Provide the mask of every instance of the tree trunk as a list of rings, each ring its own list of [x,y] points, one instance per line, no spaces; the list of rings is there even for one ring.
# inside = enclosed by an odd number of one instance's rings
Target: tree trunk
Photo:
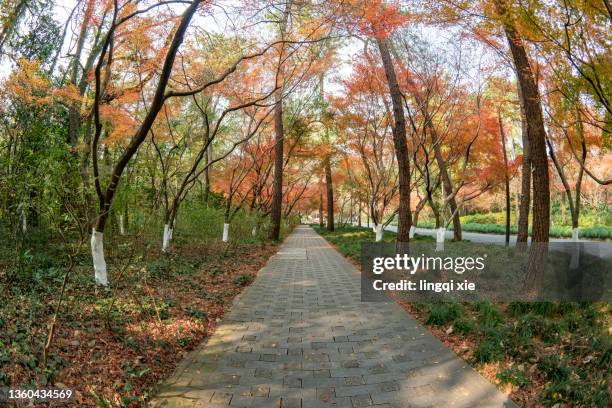
[[[573,240],[578,242],[579,236],[579,220],[581,205],[581,190],[584,173],[584,167],[586,160],[587,151],[582,122],[580,121],[579,110],[577,110],[578,115],[577,122],[578,132],[581,138],[581,163],[575,186],[575,196],[574,211],[572,215]]]
[[[439,211],[433,200],[432,196],[428,193],[427,201],[431,209],[434,216],[435,222],[435,227],[436,229],[440,227],[441,226],[441,222],[440,215]]]
[[[505,246],[509,246],[510,240],[510,212],[511,208],[510,195],[510,184],[508,170],[508,160],[506,150],[506,145],[505,134],[503,125],[502,120],[501,111],[498,111],[498,116],[500,131],[502,152],[503,156],[504,166],[505,191],[506,209],[506,215],[505,238]]]
[[[523,160],[521,168],[521,190],[518,216],[517,247],[522,248],[526,248],[526,244],[528,240],[529,230],[529,215],[531,203],[531,165],[529,143],[529,139],[527,129],[527,121],[521,95],[521,89],[519,85],[518,90],[520,105],[522,132],[523,156]]]
[[[271,215],[272,226],[268,237],[273,240],[280,240],[280,232],[282,209],[283,155],[284,132],[283,125],[283,109],[282,100],[279,95],[277,100],[274,115],[275,145],[274,179],[273,184],[273,193]]]
[[[162,248],[162,252],[167,252],[169,248],[170,241],[171,231],[170,225],[167,223],[165,223],[163,229]]]
[[[454,240],[458,241],[462,241],[462,234],[459,210],[457,212],[457,204],[456,197],[453,193],[453,184],[443,157],[438,134],[432,119],[426,109],[427,101],[425,101],[415,92],[413,95],[417,102],[421,107],[422,112],[425,117],[426,125],[430,132],[432,138],[432,142],[434,150],[434,156],[439,168],[443,189],[446,190],[451,197],[448,201],[449,208],[452,215]],[[444,193],[443,195],[443,200],[445,200]]]
[[[275,147],[274,177],[271,210],[271,228],[269,232],[269,238],[278,241],[280,238],[280,231],[282,215],[283,175],[284,153],[284,139],[283,116],[282,81],[283,81],[282,74],[283,73],[282,66],[278,66],[278,74],[280,78],[276,78],[277,83],[281,84],[276,94],[276,103],[274,115]],[[289,15],[291,4],[291,0],[286,2],[279,28],[280,32],[280,39],[284,37]],[[281,55],[285,49],[281,47]]]
[[[222,242],[228,242],[229,238],[229,232],[230,218],[232,203],[232,194],[228,194],[225,207],[224,218],[223,232],[222,237]],[[232,186],[230,184],[230,192],[231,190]]]
[[[379,224],[377,224],[375,228],[375,242],[381,242],[383,238],[384,229],[383,228],[383,224],[381,223]]]
[[[327,231],[334,231],[334,210],[333,187],[330,158],[328,156],[325,161],[325,173],[326,181],[327,203]]]
[[[410,239],[409,234],[411,223],[410,192],[410,168],[409,155],[406,137],[406,124],[403,110],[401,93],[395,71],[386,39],[377,38],[377,42],[388,85],[392,103],[393,110],[394,124],[392,130],[394,145],[398,167],[399,201],[397,234],[398,252],[403,253],[407,252],[407,245]]]
[[[412,224],[410,230],[410,238],[413,238],[415,233],[416,228],[418,224],[418,221],[420,213],[426,204],[427,202],[427,197],[425,197],[421,199],[417,205],[413,214]]]
[[[204,164],[205,168],[204,173],[204,184],[203,201],[207,204],[209,199],[210,191],[210,165],[212,149],[212,145],[209,144],[204,155]],[[209,141],[205,139],[204,143],[209,143]]]
[[[120,235],[125,235],[125,221],[124,216],[125,215],[121,214],[119,216],[119,231]]]
[[[319,209],[319,225],[322,229],[324,227],[323,210],[323,194],[322,190],[320,190]]]
[[[94,268],[95,275],[95,279],[96,283],[104,286],[108,286],[107,269],[106,264],[104,256],[103,241],[103,233],[93,230],[91,237],[91,249]]]
[[[162,252],[168,252],[170,243],[172,239],[173,232],[173,228],[175,223],[176,210],[176,202],[174,202],[170,208],[166,210],[166,213],[164,218],[164,222],[162,242]]]
[[[444,189],[449,195],[453,193],[453,185],[448,172],[446,164],[443,157],[439,141],[437,137],[437,133],[431,121],[429,121],[429,125],[432,137],[432,142],[434,145],[434,153],[440,172]],[[458,241],[462,241],[462,235],[460,217],[457,207],[455,196],[450,198],[448,204],[452,215],[454,240]],[[443,201],[447,198],[443,196]]]
[[[110,41],[104,43],[95,71],[95,84],[94,107],[95,133],[90,147],[94,174],[93,182],[99,201],[99,208],[95,227],[92,231],[91,244],[91,250],[94,267],[95,281],[105,286],[108,285],[106,266],[103,249],[103,233],[110,211],[113,199],[123,173],[130,160],[136,153],[148,134],[155,120],[165,101],[166,86],[171,74],[177,52],[184,39],[184,35],[200,3],[200,0],[194,0],[183,14],[178,27],[175,32],[165,57],[163,65],[151,104],[139,128],[130,141],[111,173],[109,182],[106,190],[102,190],[97,159],[98,145],[103,127],[100,117],[100,101],[102,97],[101,80],[101,73]]]
[[[531,163],[533,167],[533,219],[532,242],[549,242],[550,211],[550,197],[548,163],[546,151],[546,136],[541,105],[541,100],[535,77],[531,68],[523,41],[518,32],[512,19],[508,14],[505,3],[501,0],[497,0],[497,7],[504,20],[504,28],[513,58],[520,90],[520,97],[524,108],[528,135]]]
[[[535,298],[542,288],[548,250],[550,218],[550,192],[548,166],[548,160],[546,152],[546,136],[541,105],[541,100],[535,77],[531,68],[523,41],[518,32],[504,0],[496,0],[496,7],[502,19],[505,33],[510,47],[520,88],[520,96],[524,109],[527,122],[527,131],[529,143],[531,163],[533,167],[533,214],[532,241],[526,273],[524,289],[529,298]]]

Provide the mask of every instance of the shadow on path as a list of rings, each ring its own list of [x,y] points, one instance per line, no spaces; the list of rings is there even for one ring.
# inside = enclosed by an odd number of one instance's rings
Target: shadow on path
[[[278,252],[259,273],[256,281],[238,297],[212,337],[189,355],[160,389],[159,393],[149,404],[153,407],[368,407],[489,407],[516,406],[501,393],[394,303],[360,303],[360,277],[352,265],[308,226],[299,226],[287,239]]]

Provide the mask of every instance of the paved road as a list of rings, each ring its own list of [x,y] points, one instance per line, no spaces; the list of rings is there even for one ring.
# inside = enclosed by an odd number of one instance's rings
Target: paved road
[[[514,406],[507,398],[394,303],[360,303],[360,280],[358,272],[349,262],[309,227],[302,226],[289,236],[278,252],[259,273],[256,281],[238,297],[212,337],[187,357],[151,403],[153,407],[291,407],[303,408],[375,406],[379,408],[404,407],[491,407]]]
[[[505,244],[505,235],[499,234],[491,234],[462,231],[462,238],[473,242],[489,244]],[[586,250],[592,254],[607,258],[612,258],[612,243],[601,241],[585,239],[578,240],[583,243],[587,243]],[[416,234],[421,235],[436,237],[436,229],[416,228]],[[571,240],[567,238],[550,238],[551,242],[569,243]],[[453,230],[447,230],[445,236],[448,241],[453,239]],[[384,229],[388,231],[397,232],[397,226],[389,225]],[[511,235],[510,240],[512,244],[516,244],[516,235]]]
[[[505,244],[505,235],[501,234],[495,234],[481,233],[462,231],[462,238],[470,241],[484,243],[496,243]],[[434,237],[436,236],[436,230],[427,228],[416,228],[416,233],[420,235],[428,235]],[[567,242],[571,239],[565,238],[551,238],[551,242]],[[453,239],[453,230],[447,230],[445,234],[446,239],[449,240]],[[389,225],[384,229],[388,231],[397,232],[397,226]],[[516,243],[516,235],[511,235],[510,238],[511,243]],[[591,240],[581,239],[580,242],[600,242]]]

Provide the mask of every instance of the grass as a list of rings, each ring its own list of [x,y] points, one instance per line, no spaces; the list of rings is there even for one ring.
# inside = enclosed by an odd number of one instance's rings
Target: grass
[[[361,243],[365,241],[372,242],[375,240],[375,234],[372,229],[363,227],[351,226],[336,227],[334,232],[330,232],[318,225],[311,225],[315,230],[326,238],[330,242],[337,246],[340,252],[358,262],[360,261],[361,247]],[[387,231],[384,231],[382,242],[391,243],[395,242],[396,233]],[[427,236],[422,236],[416,235],[415,240],[419,242],[434,242],[434,238]]]
[[[50,231],[33,229],[24,237],[0,242],[0,386],[41,388],[45,386],[68,387],[76,390],[75,404],[85,407],[104,406],[143,406],[159,380],[168,376],[184,355],[208,336],[235,296],[247,286],[277,247],[265,238],[265,224],[256,238],[251,235],[253,218],[247,214],[238,214],[231,231],[229,244],[220,242],[223,220],[222,209],[191,204],[182,209],[170,253],[161,254],[161,223],[157,214],[133,213],[127,235],[120,236],[112,225],[105,234],[105,247],[111,290],[95,288],[88,245],[77,246],[78,236],[73,232],[61,236]],[[47,365],[42,367],[42,352],[62,282],[69,263],[67,253],[75,253],[75,266],[69,275],[66,295],[61,309],[56,333]],[[288,223],[281,228],[284,236],[292,229]],[[0,222],[0,235],[8,232]]]
[[[460,216],[462,231],[495,234],[505,234],[505,212],[493,212],[489,213],[480,213]],[[580,237],[594,239],[612,239],[612,213],[609,211],[604,211],[602,216],[593,212],[583,213],[580,218]],[[567,238],[572,237],[572,227],[568,224],[569,220],[565,219],[562,215],[557,212],[552,212],[551,217],[550,236],[557,238]],[[517,222],[515,214],[511,213],[511,234],[517,234]],[[425,220],[419,223],[419,227],[426,228],[434,228],[434,224],[432,220]],[[452,224],[448,227],[452,230]],[[531,234],[531,225],[529,230]]]
[[[612,308],[610,303],[534,302],[493,303],[489,302],[448,302],[410,303],[399,299],[399,303],[458,354],[504,391],[509,392],[512,399],[520,405],[607,407],[611,402],[612,354]],[[333,244],[345,255],[359,262],[361,241],[374,241],[374,233],[369,229],[354,227],[338,228],[332,233],[315,226],[316,230]],[[463,242],[446,242],[445,255],[463,253],[468,249]],[[385,242],[394,242],[395,234],[385,232]],[[500,270],[504,269],[504,260],[498,260]],[[501,256],[501,251],[498,255],[490,254],[489,259]],[[419,236],[416,241],[425,239]]]
[[[505,234],[505,225],[495,224],[467,223],[462,223],[462,231],[471,232],[495,234]],[[591,227],[580,227],[580,238],[603,239],[612,239],[612,227],[608,226],[595,226]],[[567,238],[572,237],[572,228],[569,226],[550,226],[550,236],[557,238]],[[419,227],[424,228],[434,228],[434,224],[430,222],[419,223]],[[516,225],[511,225],[511,234],[517,234],[517,229]],[[448,227],[452,230],[452,225]],[[531,234],[531,226],[529,230]]]
[[[583,209],[580,216],[579,223],[581,227],[595,227],[599,225],[612,225],[612,211],[606,210],[601,211],[587,210]],[[498,211],[496,212],[477,213],[461,216],[461,223],[488,224],[492,224],[505,225],[505,211]],[[551,208],[551,225],[556,226],[567,226],[571,225],[571,220],[568,212],[564,214],[556,208]],[[511,224],[517,224],[516,213],[511,211]],[[530,213],[530,224],[532,222]]]

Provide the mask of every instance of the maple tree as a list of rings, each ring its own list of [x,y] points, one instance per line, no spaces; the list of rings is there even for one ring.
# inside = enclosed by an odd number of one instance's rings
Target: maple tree
[[[382,239],[383,229],[396,214],[397,210],[389,212],[397,197],[397,182],[398,176],[391,136],[391,129],[385,97],[384,74],[379,67],[372,71],[372,64],[365,55],[356,65],[352,77],[344,82],[346,94],[334,101],[334,109],[338,111],[343,142],[348,150],[346,159],[346,168],[351,170],[351,177],[367,198],[368,213],[373,222],[377,241]]]
[[[74,185],[82,203],[74,206],[74,214],[92,235],[99,280],[105,282],[100,242],[108,217],[117,218],[120,231],[125,232],[132,188],[150,175],[152,209],[161,204],[169,234],[181,205],[200,184],[206,201],[221,180],[231,179],[233,173],[214,172],[255,137],[257,157],[239,185],[250,185],[246,207],[262,221],[270,217],[270,237],[277,239],[281,220],[294,210],[326,205],[328,229],[335,225],[334,215],[362,214],[364,206],[375,226],[398,222],[398,243],[408,242],[423,211],[441,229],[452,225],[454,240],[461,240],[461,215],[471,208],[469,202],[507,185],[505,206],[509,215],[513,188],[518,215],[518,242],[526,242],[530,216],[534,221],[532,239],[546,242],[550,223],[550,172],[554,167],[575,230],[579,227],[582,185],[607,185],[610,178],[592,168],[590,155],[605,157],[609,143],[608,60],[605,36],[610,17],[604,7],[574,2],[509,6],[502,0],[468,4],[450,1],[438,2],[430,8],[384,0],[332,2],[326,7],[314,2],[284,2],[281,7],[267,1],[245,2],[232,34],[202,33],[199,20],[216,15],[214,2],[159,1],[143,4],[88,1],[69,8],[66,24],[52,23],[40,14],[45,2],[25,6],[7,0],[1,33],[4,52],[20,55],[6,81],[13,116],[30,107],[58,123],[65,121],[56,140],[65,142],[81,186]],[[452,61],[461,47],[476,47],[475,41],[494,52],[479,70],[490,78],[479,82],[480,90],[465,85],[469,75]],[[43,189],[32,183],[4,202],[25,231],[29,220],[35,225]],[[327,74],[344,37],[358,38],[365,50],[353,63],[353,77],[338,81]],[[424,25],[452,27],[459,34],[446,60],[434,58],[441,53],[410,31]],[[518,80],[491,94],[492,77],[511,67]],[[67,35],[72,30],[68,54],[57,41],[44,48],[43,32]],[[324,82],[337,84],[347,92],[323,95]],[[12,148],[20,142],[14,125],[7,142]],[[296,102],[317,93],[321,101],[309,105]],[[316,174],[300,175],[299,167],[308,162]],[[513,106],[508,113],[495,108],[501,99]],[[503,160],[506,153],[506,173],[490,164]],[[332,148],[339,139],[347,144],[347,151]],[[325,189],[325,198],[315,188],[317,179]],[[24,26],[25,17],[35,19],[35,25]],[[317,160],[305,161],[303,153],[317,156]],[[513,136],[520,121],[520,141]],[[507,147],[500,150],[502,133]],[[520,179],[514,170],[521,165]],[[317,140],[311,147],[305,139]]]
[[[110,321],[117,290],[150,290],[148,280],[167,261],[173,268],[194,242],[207,241],[205,255],[226,253],[243,244],[262,246],[281,240],[297,221],[317,223],[331,233],[351,224],[373,227],[375,241],[388,241],[385,231],[397,228],[396,251],[405,252],[421,227],[434,228],[436,250],[444,251],[448,235],[459,241],[476,226],[503,234],[508,246],[515,231],[519,248],[547,247],[551,236],[573,239],[609,237],[612,159],[610,93],[612,16],[609,1],[460,1],[333,0],[329,1],[213,0],[79,0],[69,3],[52,0],[0,0],[0,233],[13,248],[0,254],[0,280],[27,294],[29,285],[57,295],[44,324],[32,329],[44,334],[41,363],[45,376],[52,372],[54,338],[62,331],[60,313],[82,288],[98,300],[87,307]],[[28,270],[38,241],[48,241],[59,267]],[[138,262],[153,256],[132,288],[126,279],[133,257],[119,257],[132,247]],[[538,287],[547,251],[533,251],[528,291]],[[106,288],[88,285],[94,265],[94,280]]]

